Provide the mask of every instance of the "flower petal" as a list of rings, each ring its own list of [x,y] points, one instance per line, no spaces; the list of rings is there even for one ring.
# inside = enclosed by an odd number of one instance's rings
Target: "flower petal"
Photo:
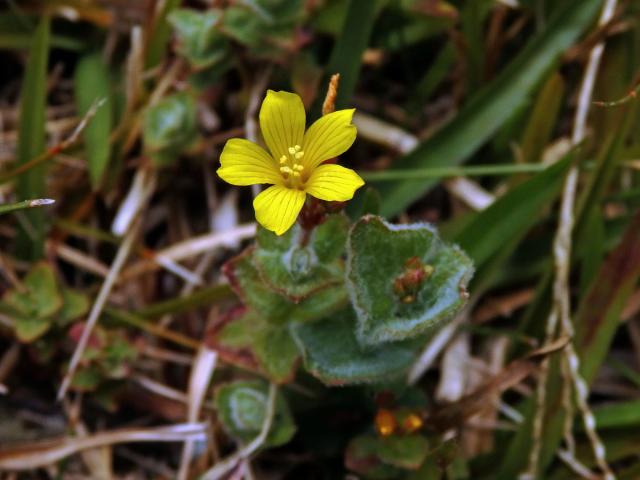
[[[329,201],[345,201],[351,199],[357,189],[364,185],[364,182],[355,171],[338,165],[329,164],[331,165],[321,165],[316,168],[306,184],[306,192],[319,199]]]
[[[229,139],[226,144],[220,157],[221,167],[217,170],[217,174],[228,183],[241,186],[264,183],[275,184],[281,183],[283,179],[273,158],[261,147],[245,139]]]
[[[323,116],[311,125],[304,137],[304,141],[302,147],[304,154],[303,160],[305,168],[313,168],[324,161],[335,157],[343,153],[350,148],[355,140],[357,133],[357,129],[351,122],[355,109],[347,109],[333,112]]]
[[[265,228],[274,232],[279,236],[284,233],[294,224],[307,196],[304,191],[293,189],[278,185],[274,185],[261,192],[253,201],[257,221]]]
[[[272,90],[268,90],[259,114],[260,126],[263,137],[272,155],[276,160],[288,153],[288,148],[297,145],[302,145],[306,122],[306,116],[303,103],[300,97],[293,93],[282,91],[276,92]]]

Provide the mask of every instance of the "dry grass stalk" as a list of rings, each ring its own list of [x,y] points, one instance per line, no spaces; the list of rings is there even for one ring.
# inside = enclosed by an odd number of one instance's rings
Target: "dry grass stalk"
[[[256,224],[252,223],[239,225],[233,229],[226,231],[207,234],[190,238],[166,248],[155,254],[176,261],[180,261],[204,253],[210,252],[226,246],[231,242],[236,242],[250,238],[254,236],[256,231]],[[124,271],[120,280],[127,280],[133,277],[156,270],[159,266],[151,259],[146,259],[135,263]]]
[[[122,268],[132,249],[140,225],[139,221],[134,223],[131,229],[120,246],[106,278],[91,309],[89,316],[83,329],[81,337],[77,345],[57,395],[58,400],[62,399],[66,393],[88,343],[91,334],[101,314],[110,293],[116,282]]]
[[[468,305],[453,321],[438,332],[430,341],[426,346],[411,368],[408,375],[407,382],[410,385],[414,385],[420,378],[431,366],[435,360],[451,340],[457,331],[458,327],[467,320],[471,307]]]
[[[214,372],[216,367],[218,357],[216,352],[203,346],[198,352],[194,360],[189,383],[188,396],[188,404],[187,421],[192,423],[197,421]],[[177,476],[178,480],[187,480],[189,477],[189,469],[190,463],[194,450],[194,442],[188,439],[183,447],[179,471]]]
[[[122,443],[141,442],[180,442],[188,439],[201,440],[206,439],[205,425],[195,423],[185,423],[153,428],[125,429],[99,433],[91,436],[77,438],[66,437],[36,442],[18,447],[0,450],[0,470],[31,470],[53,464],[69,456],[85,450]]]
[[[109,268],[93,256],[88,255],[66,244],[56,243],[54,244],[50,242],[48,244],[48,250],[58,257],[83,270],[94,274],[105,279],[109,272]]]
[[[578,178],[578,168],[574,166],[569,172],[565,181],[560,210],[560,216],[553,249],[556,273],[553,289],[553,307],[547,322],[547,342],[554,333],[558,322],[562,335],[573,336],[569,288],[569,278],[572,236],[574,220],[574,208]],[[570,377],[563,384],[564,389],[575,387],[577,404],[582,416],[585,427],[597,464],[604,474],[606,480],[615,478],[605,459],[605,448],[595,429],[595,420],[588,404],[588,386],[579,373],[579,358],[572,342],[563,353],[566,357]],[[572,137],[572,145],[579,145],[586,136],[586,123],[596,77],[604,49],[604,43],[600,42],[591,50],[580,90]],[[538,384],[537,401],[537,415],[534,421],[533,442],[528,469],[520,478],[533,478],[537,476],[542,437],[542,420],[545,410],[545,397],[547,374],[545,368]],[[598,23],[600,27],[608,23],[612,18],[618,0],[607,0],[603,7]],[[571,427],[568,419],[565,425],[565,438],[570,448],[574,443]],[[574,403],[565,400],[570,393],[564,392],[566,409]],[[566,417],[573,419],[573,408],[565,413]],[[571,449],[567,453],[574,455]]]

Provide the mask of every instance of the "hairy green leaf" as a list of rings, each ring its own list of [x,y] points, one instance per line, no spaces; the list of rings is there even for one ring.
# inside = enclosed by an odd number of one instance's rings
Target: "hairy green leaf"
[[[216,392],[215,401],[219,416],[226,431],[232,436],[244,442],[252,441],[260,432],[265,418],[268,396],[268,383],[256,379],[255,381],[238,381],[221,386]],[[296,428],[288,406],[283,396],[278,394],[276,401],[276,410],[272,425],[264,445],[270,447],[281,445],[287,443],[295,433]]]
[[[354,383],[378,383],[395,379],[405,373],[417,355],[419,350],[426,340],[422,337],[400,342],[391,342],[369,348],[362,348],[356,338],[355,331],[356,327],[354,311],[348,309],[337,315],[318,322],[292,325],[292,333],[303,355],[305,368],[311,373],[325,383],[333,385],[340,385]]]
[[[466,302],[467,297],[466,286],[473,273],[473,264],[463,251],[454,245],[448,245],[441,240],[433,227],[427,224],[392,225],[375,216],[365,216],[352,227],[348,245],[348,267],[347,284],[351,300],[358,317],[357,337],[362,345],[375,345],[384,342],[402,340],[431,331],[454,316]]]

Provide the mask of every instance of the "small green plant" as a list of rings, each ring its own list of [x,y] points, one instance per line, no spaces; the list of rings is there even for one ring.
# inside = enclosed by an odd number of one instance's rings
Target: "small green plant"
[[[35,264],[25,277],[22,285],[6,292],[2,301],[2,308],[14,322],[16,336],[21,342],[28,343],[34,342],[42,337],[51,330],[61,331],[67,327],[75,320],[85,314],[89,305],[87,297],[83,294],[60,284],[51,266],[43,261]]]
[[[394,225],[373,214],[354,221],[340,211],[345,204],[330,201],[348,201],[362,182],[355,172],[337,165],[322,163],[346,151],[355,139],[356,129],[351,123],[352,110],[326,114],[306,131],[303,104],[295,94],[268,92],[260,114],[262,132],[270,152],[246,140],[230,139],[221,155],[220,177],[236,185],[259,183],[274,184],[255,198],[256,217],[260,225],[255,244],[225,264],[224,272],[242,303],[222,316],[209,332],[208,341],[227,362],[252,370],[278,384],[292,383],[300,369],[330,386],[364,384],[388,388],[404,376],[429,337],[461,311],[468,296],[466,288],[473,272],[473,263],[460,248],[442,241],[433,227],[427,224]],[[418,431],[423,423],[414,415],[415,427],[400,434],[392,429],[386,434],[370,433],[353,438],[347,451],[347,466],[368,478],[394,478],[400,470],[417,470],[425,461],[429,447],[428,439]],[[220,391],[218,397],[227,431],[246,442],[248,434],[232,424],[237,415],[224,414],[231,402]],[[256,436],[260,422],[256,421],[251,433]],[[244,383],[225,389],[248,388]],[[256,415],[263,407],[250,410]]]

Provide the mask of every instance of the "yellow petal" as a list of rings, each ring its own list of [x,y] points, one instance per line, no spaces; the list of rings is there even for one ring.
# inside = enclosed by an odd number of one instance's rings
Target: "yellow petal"
[[[350,148],[355,140],[357,133],[356,127],[351,122],[355,109],[348,109],[346,110],[340,110],[323,116],[311,125],[304,137],[304,141],[302,145],[304,153],[304,157],[303,161],[306,168],[313,168],[324,161],[335,157],[343,153]]]
[[[364,185],[364,182],[355,171],[338,165],[333,165],[321,165],[315,169],[313,173],[307,182],[305,190],[311,195],[319,199],[329,201],[345,201],[351,199],[357,189]]]
[[[265,228],[274,232],[278,235],[285,233],[294,223],[304,203],[306,195],[303,191],[292,189],[278,185],[274,185],[261,192],[253,201],[257,221]]]
[[[241,139],[230,139],[226,144],[220,157],[221,167],[217,170],[217,174],[228,183],[241,186],[264,183],[275,184],[281,183],[283,179],[273,158],[261,147],[247,140]]]
[[[304,106],[300,97],[295,94],[283,91],[276,92],[268,89],[259,114],[260,126],[263,137],[273,157],[277,159],[288,153],[288,149],[302,144],[305,129],[306,117]]]

